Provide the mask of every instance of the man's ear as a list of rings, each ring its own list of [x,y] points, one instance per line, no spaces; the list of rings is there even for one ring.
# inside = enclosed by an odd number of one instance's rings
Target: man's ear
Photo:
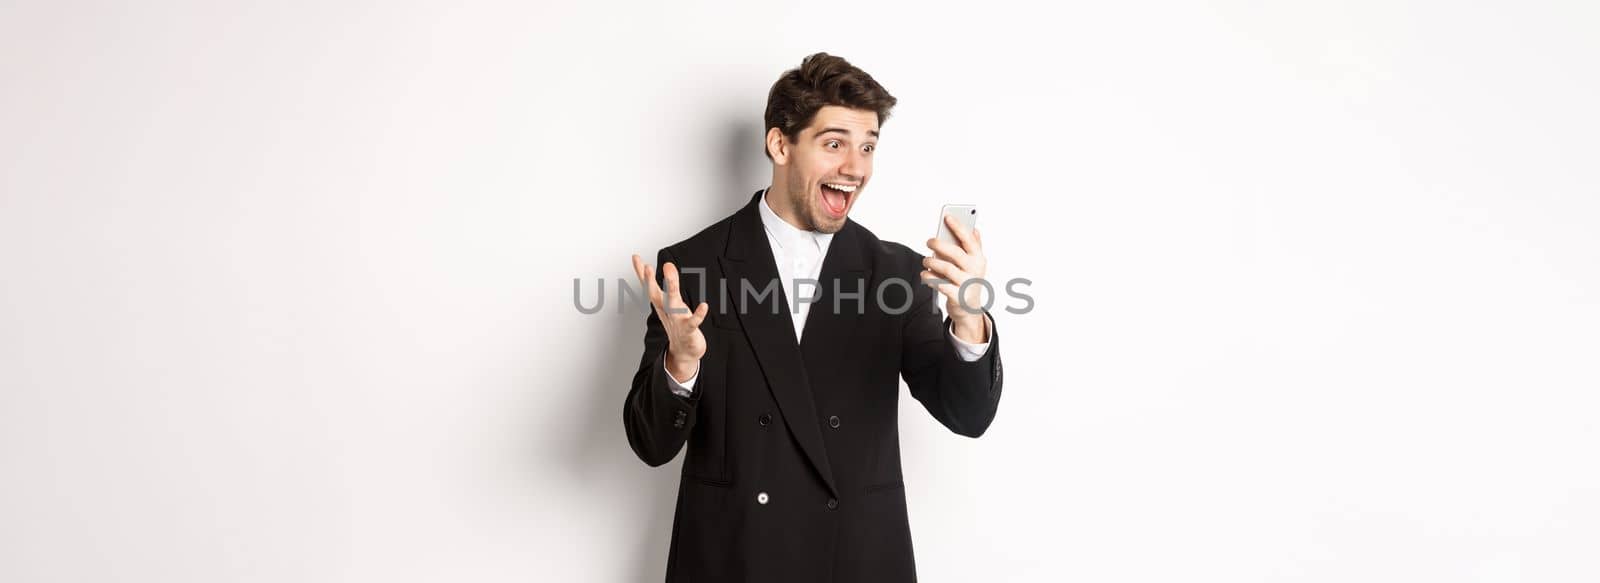
[[[766,136],[766,145],[768,153],[774,163],[780,165],[787,164],[789,151],[791,145],[781,129],[773,127],[768,129]]]

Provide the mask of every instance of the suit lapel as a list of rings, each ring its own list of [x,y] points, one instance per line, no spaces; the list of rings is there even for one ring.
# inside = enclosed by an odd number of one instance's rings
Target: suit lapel
[[[761,370],[791,434],[834,497],[839,496],[824,444],[804,360],[797,344],[785,294],[756,206],[762,193],[758,192],[747,206],[734,215],[727,249],[719,261],[726,276],[731,309],[738,317],[756,356]],[[741,296],[746,284],[757,294],[776,280],[779,292],[756,301],[754,294]],[[829,259],[835,255],[830,245]],[[810,318],[816,317],[814,304]]]

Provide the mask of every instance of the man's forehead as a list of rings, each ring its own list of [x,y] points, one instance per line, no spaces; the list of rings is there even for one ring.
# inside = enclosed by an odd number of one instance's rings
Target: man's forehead
[[[845,133],[861,136],[877,136],[879,132],[879,125],[876,113],[868,110],[847,108],[839,106],[825,106],[817,112],[808,128],[812,133],[819,135],[823,133]]]

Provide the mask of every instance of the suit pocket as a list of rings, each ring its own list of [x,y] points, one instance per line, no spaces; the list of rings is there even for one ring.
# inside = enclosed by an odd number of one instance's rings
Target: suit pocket
[[[887,490],[903,490],[904,486],[903,481],[896,480],[891,482],[886,482],[867,486],[864,490],[864,494],[872,494],[876,492]]]
[[[679,503],[673,523],[673,538],[669,552],[667,580],[673,582],[695,583],[709,581],[729,581],[740,580],[733,571],[733,549],[737,548],[733,533],[726,523],[727,510],[732,504],[733,489],[712,485],[693,479],[685,479],[680,487]]]
[[[916,580],[914,552],[908,522],[903,481],[892,481],[867,486],[856,502],[860,508],[851,515],[852,524],[841,530],[840,549],[837,565],[837,579],[843,581],[867,581],[887,583],[911,583]]]

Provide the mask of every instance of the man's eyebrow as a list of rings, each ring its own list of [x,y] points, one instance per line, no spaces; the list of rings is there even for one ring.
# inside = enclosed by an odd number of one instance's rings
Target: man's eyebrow
[[[849,136],[850,132],[844,128],[830,127],[818,131],[816,135],[819,136],[829,133],[838,133],[843,134],[847,137]],[[869,135],[874,138],[878,138],[880,135],[878,130],[867,130]]]

